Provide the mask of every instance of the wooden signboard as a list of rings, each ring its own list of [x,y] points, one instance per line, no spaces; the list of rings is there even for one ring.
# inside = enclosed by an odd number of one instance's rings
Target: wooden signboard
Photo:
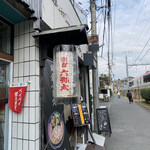
[[[82,103],[80,104],[72,104],[72,112],[74,124],[75,127],[83,126],[89,124],[90,122],[90,120],[88,112],[86,103]]]
[[[88,43],[98,43],[99,39],[98,40],[98,35],[90,35],[92,36],[88,36]]]
[[[98,131],[100,135],[101,133],[102,132],[109,132],[109,136],[112,132],[111,130],[111,126],[109,116],[107,107],[101,107],[97,109],[96,108],[97,119],[98,127]]]

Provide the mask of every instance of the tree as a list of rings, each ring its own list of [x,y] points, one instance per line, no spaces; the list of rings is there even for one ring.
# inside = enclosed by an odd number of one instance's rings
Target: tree
[[[105,88],[105,87],[109,85],[109,77],[105,74],[101,74],[101,76],[99,78],[99,83],[100,87],[99,88],[99,92],[100,94],[100,90]]]

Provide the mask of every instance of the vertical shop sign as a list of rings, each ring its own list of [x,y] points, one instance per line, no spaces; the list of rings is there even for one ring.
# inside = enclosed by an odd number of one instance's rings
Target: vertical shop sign
[[[21,110],[22,105],[24,98],[27,87],[27,83],[18,83],[14,84],[10,84],[9,91],[9,108],[13,111],[17,113],[19,113]]]
[[[57,97],[73,97],[73,85],[74,87],[73,82],[73,59],[72,52],[64,51],[59,51],[61,52],[57,52],[56,56],[57,60],[56,59],[57,72],[57,76],[56,83],[57,89],[56,93]]]
[[[58,104],[64,104],[77,103],[78,99],[78,59],[77,54],[75,50],[74,46],[70,45],[60,45],[54,51],[54,90],[54,95],[55,103]]]

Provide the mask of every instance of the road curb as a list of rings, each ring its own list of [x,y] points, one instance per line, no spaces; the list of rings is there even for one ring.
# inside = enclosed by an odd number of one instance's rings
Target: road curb
[[[136,102],[137,104],[149,110],[150,110],[150,105],[142,102]]]

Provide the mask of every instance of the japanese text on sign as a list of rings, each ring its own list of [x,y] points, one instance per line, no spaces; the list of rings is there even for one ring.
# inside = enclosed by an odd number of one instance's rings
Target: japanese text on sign
[[[59,51],[61,52],[57,52],[56,57],[57,58],[56,61],[57,78],[56,79],[56,96],[59,97],[72,97],[73,95],[73,86],[74,88],[73,79],[73,56],[72,52],[68,51]]]
[[[16,83],[14,84],[10,84],[9,91],[9,108],[15,112],[18,113],[22,110],[21,109],[24,98],[27,87],[27,83]]]
[[[14,108],[16,112],[17,109],[17,105],[21,106],[20,105],[22,100],[22,89],[18,89],[20,90],[14,93],[15,99],[15,103]]]

